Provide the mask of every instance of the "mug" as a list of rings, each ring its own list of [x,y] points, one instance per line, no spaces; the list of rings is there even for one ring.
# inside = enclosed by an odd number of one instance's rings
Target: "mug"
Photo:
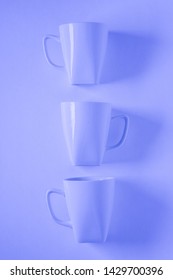
[[[76,241],[80,243],[99,242],[105,242],[107,237],[111,218],[113,205],[114,195],[115,179],[112,177],[78,177],[76,178],[69,178],[64,180],[64,191],[57,189],[52,189],[47,191],[47,202],[48,208],[52,217],[57,224],[73,229],[74,236]],[[57,194],[65,197],[70,220],[65,221],[55,216],[51,203],[51,194]]]
[[[51,59],[49,55],[48,48],[47,44],[48,40],[56,40],[61,45],[65,66],[68,76],[69,82],[72,84],[92,84],[99,83],[100,76],[102,68],[104,58],[107,42],[107,30],[106,26],[102,23],[90,22],[84,22],[80,23],[73,23],[63,24],[59,26],[59,30],[60,36],[48,35],[43,38],[43,47],[46,59],[50,64],[61,69],[63,66],[55,63]]]
[[[73,165],[100,165],[102,161],[104,154],[105,150],[108,150],[116,148],[123,144],[126,137],[128,125],[128,118],[125,114],[118,115],[111,117],[111,106],[109,103],[97,102],[61,102],[61,108],[62,124],[65,138],[69,154]],[[108,136],[110,120],[120,118],[124,120],[124,129],[121,137],[119,141],[113,145],[107,146],[106,144]],[[116,133],[116,127],[115,130]]]

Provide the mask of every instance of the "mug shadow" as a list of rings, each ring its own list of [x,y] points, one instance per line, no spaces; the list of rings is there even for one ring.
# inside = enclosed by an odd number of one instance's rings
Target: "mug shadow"
[[[111,149],[110,151],[105,152],[103,163],[110,163],[136,161],[142,160],[150,154],[153,146],[156,142],[161,132],[162,128],[162,123],[157,119],[152,116],[148,115],[138,115],[130,112],[126,112],[129,119],[129,127],[127,132],[127,136],[123,144],[115,149]],[[114,143],[118,142],[118,140],[121,136],[123,132],[123,128],[124,124],[122,119],[116,119],[115,121],[111,121],[111,123],[108,138],[108,146]],[[114,108],[112,111],[112,116],[118,115],[123,113],[119,113]],[[114,126],[116,121],[116,133],[115,131]]]
[[[107,239],[107,243],[114,242],[120,244],[130,244],[128,245],[141,244],[152,243],[158,236],[163,225],[165,220],[165,216],[167,212],[167,208],[166,203],[161,195],[156,196],[152,194],[148,191],[148,183],[131,181],[126,181],[118,180],[116,183],[114,205],[112,218],[110,226],[109,234]],[[152,182],[149,186],[152,189],[154,187]]]
[[[149,67],[153,56],[155,55],[157,46],[158,46],[158,42],[155,37],[145,35],[141,35],[133,34],[122,32],[109,32],[108,37],[107,49],[106,52],[101,75],[101,83],[109,83],[139,75],[146,71]]]

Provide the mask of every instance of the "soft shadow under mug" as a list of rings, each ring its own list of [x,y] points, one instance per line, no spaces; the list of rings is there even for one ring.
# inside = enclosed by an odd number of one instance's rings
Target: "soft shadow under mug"
[[[60,189],[54,189],[48,190],[47,195],[47,202],[49,210],[55,222],[63,226],[68,227],[73,229],[75,240],[82,243],[93,242],[102,242],[106,241],[108,233],[112,212],[114,196],[115,179],[112,177],[79,177],[75,178],[69,178],[64,180],[64,191]],[[70,220],[66,221],[62,220],[56,216],[52,208],[51,201],[51,195],[57,194],[65,197]]]
[[[90,22],[83,22],[81,23],[73,23],[63,24],[59,26],[59,30],[60,36],[48,35],[43,38],[43,47],[46,59],[49,63],[55,67],[61,68],[64,66],[54,63],[50,57],[48,49],[48,40],[54,40],[61,44],[65,67],[68,75],[69,82],[72,84],[92,84],[99,83],[100,76],[102,68],[104,58],[107,42],[107,30],[106,26],[102,23]]]
[[[105,150],[108,150],[116,148],[123,144],[126,137],[128,125],[128,118],[125,114],[118,115],[111,117],[111,111],[112,109],[110,103],[96,102],[61,102],[61,108],[62,124],[65,138],[69,154],[73,165],[100,165],[102,161],[104,154]],[[112,145],[107,146],[107,141],[111,119],[116,119],[119,118],[123,119],[124,123],[124,127],[122,135],[118,142]],[[116,132],[116,124],[115,126],[115,134]]]

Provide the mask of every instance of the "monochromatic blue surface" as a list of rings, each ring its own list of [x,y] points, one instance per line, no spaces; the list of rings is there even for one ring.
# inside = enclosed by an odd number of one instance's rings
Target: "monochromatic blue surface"
[[[171,0],[112,1],[108,0],[75,1],[59,0],[43,1],[1,0],[0,5],[0,30],[1,34],[0,53],[0,136],[0,259],[173,259],[173,178],[172,165],[173,159],[173,109],[173,80],[172,76],[173,62],[173,4]],[[63,179],[68,177],[83,176],[104,176],[116,176],[114,209],[107,242],[98,244],[77,244],[70,229],[56,225],[48,212],[45,196],[48,188],[63,188]],[[113,113],[124,113],[128,115],[130,122],[128,136],[125,143],[119,148],[105,153],[102,166],[96,167],[77,167],[71,165],[64,140],[61,122],[60,102],[72,100],[109,102],[113,105]],[[69,86],[66,73],[47,65],[42,48],[42,37],[46,34],[58,34],[58,26],[65,22],[93,21],[106,23],[110,31],[100,84],[96,86]],[[58,62],[63,62],[55,41],[50,44],[52,58]],[[66,207],[64,200],[55,198],[52,202],[56,211],[57,202],[65,211]],[[113,130],[111,128],[109,138],[109,145],[115,142]],[[122,125],[118,124],[120,135]]]

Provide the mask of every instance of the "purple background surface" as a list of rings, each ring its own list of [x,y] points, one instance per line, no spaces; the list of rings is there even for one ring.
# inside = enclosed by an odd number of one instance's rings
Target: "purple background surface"
[[[80,1],[54,0],[46,1],[36,0],[24,1],[0,0],[0,32],[1,36],[0,55],[0,157],[0,259],[173,259],[173,148],[173,75],[173,2],[169,0],[163,1],[159,0],[123,0],[96,0]],[[115,205],[108,240],[105,244],[76,244],[71,230],[55,224],[48,212],[45,195],[48,188],[57,187],[62,188],[62,179],[75,176],[101,175],[116,176]],[[77,167],[71,166],[64,141],[60,116],[60,102],[69,100],[92,101],[104,101],[112,103],[114,110],[128,114],[130,119],[129,133],[125,144],[117,150],[106,152],[102,167]],[[42,48],[42,37],[47,33],[58,34],[58,24],[75,21],[98,21],[106,23],[110,31],[101,84],[97,86],[81,87],[69,86],[66,73],[47,65]],[[55,207],[58,215],[57,201],[65,209],[65,202],[55,196]],[[58,50],[57,45],[51,43],[52,55],[56,57]]]

